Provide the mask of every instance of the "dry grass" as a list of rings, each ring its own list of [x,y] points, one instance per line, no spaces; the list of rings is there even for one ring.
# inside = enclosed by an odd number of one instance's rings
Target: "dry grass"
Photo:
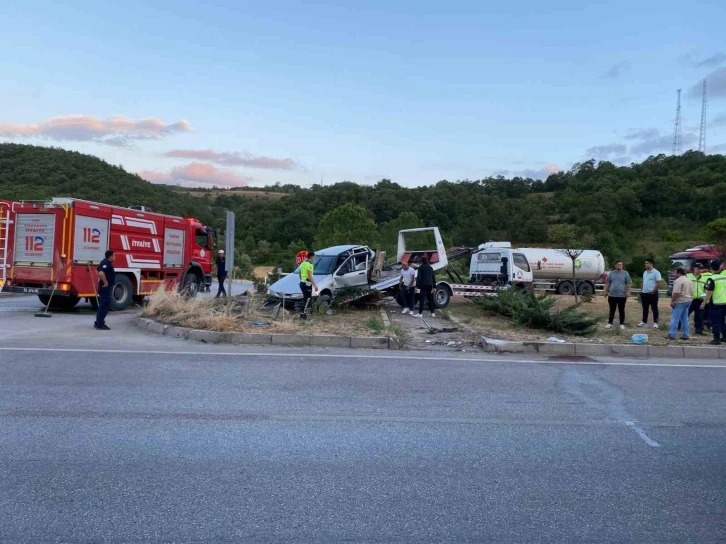
[[[375,331],[366,326],[366,321],[373,317],[380,317],[379,309],[348,309],[336,312],[334,315],[314,314],[307,320],[302,320],[295,314],[289,311],[281,312],[277,320],[272,320],[270,312],[260,309],[265,298],[257,296],[248,299],[248,304],[242,303],[243,299],[235,297],[231,299],[187,299],[175,291],[167,291],[160,289],[150,297],[142,315],[158,320],[162,323],[197,329],[227,332],[248,332],[295,333],[325,335],[360,336],[389,336],[394,333],[387,331]],[[256,320],[266,322],[270,325],[263,327],[253,325]]]
[[[655,330],[650,326],[641,329],[636,326],[640,321],[642,311],[639,300],[635,297],[628,300],[626,307],[626,330],[622,331],[617,326],[618,320],[617,311],[613,329],[604,329],[608,315],[608,301],[602,296],[596,296],[591,303],[584,303],[580,306],[581,310],[602,320],[597,331],[591,335],[582,337],[554,334],[556,336],[569,342],[590,343],[632,343],[631,336],[635,334],[649,334],[649,345],[705,345],[711,340],[711,336],[695,336],[691,317],[691,339],[687,341],[673,341],[668,339],[671,311],[668,298],[661,298],[659,303],[660,317],[660,329]],[[552,336],[552,332],[517,327],[504,318],[495,316],[485,316],[477,306],[469,299],[453,298],[448,311],[479,332],[488,336],[507,340],[541,342]],[[572,304],[574,297],[558,296],[555,308],[561,309]]]

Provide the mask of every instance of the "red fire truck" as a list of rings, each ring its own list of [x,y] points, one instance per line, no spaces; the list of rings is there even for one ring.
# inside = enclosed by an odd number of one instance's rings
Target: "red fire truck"
[[[215,232],[195,218],[183,218],[154,213],[142,207],[132,209],[68,198],[55,198],[48,202],[22,202],[0,201],[0,288],[7,292],[36,294],[45,305],[50,299],[53,306],[70,308],[85,298],[95,307],[97,303],[97,267],[107,249],[115,251],[116,282],[113,287],[112,310],[123,310],[133,301],[153,292],[161,285],[176,286],[193,297],[202,286],[210,286]]]

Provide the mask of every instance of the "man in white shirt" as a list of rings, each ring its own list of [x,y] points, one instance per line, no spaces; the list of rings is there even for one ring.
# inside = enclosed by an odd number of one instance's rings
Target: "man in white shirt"
[[[402,312],[404,314],[410,313],[413,315],[414,298],[415,290],[415,283],[416,271],[412,268],[410,266],[407,261],[403,261],[399,276],[399,286],[401,290],[404,308]]]

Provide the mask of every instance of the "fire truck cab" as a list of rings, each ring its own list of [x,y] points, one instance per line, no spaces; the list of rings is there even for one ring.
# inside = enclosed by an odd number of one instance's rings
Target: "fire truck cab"
[[[73,307],[84,297],[96,307],[98,278],[96,269],[108,249],[115,251],[116,282],[113,287],[112,310],[122,310],[162,286],[177,287],[193,297],[203,285],[210,286],[215,238],[215,231],[194,218],[184,218],[154,213],[145,208],[132,209],[68,198],[55,198],[47,202],[20,202],[0,201],[0,288],[7,292],[36,294],[44,304],[65,308]]]

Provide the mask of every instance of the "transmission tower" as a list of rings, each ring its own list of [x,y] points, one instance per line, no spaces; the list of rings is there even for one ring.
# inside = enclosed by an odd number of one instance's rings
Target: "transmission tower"
[[[704,78],[703,84],[702,103],[701,122],[700,126],[699,145],[699,151],[705,154],[706,152],[706,138],[707,116],[707,82]]]
[[[682,140],[681,123],[681,89],[677,89],[677,105],[675,123],[673,142],[672,155],[681,155]]]

